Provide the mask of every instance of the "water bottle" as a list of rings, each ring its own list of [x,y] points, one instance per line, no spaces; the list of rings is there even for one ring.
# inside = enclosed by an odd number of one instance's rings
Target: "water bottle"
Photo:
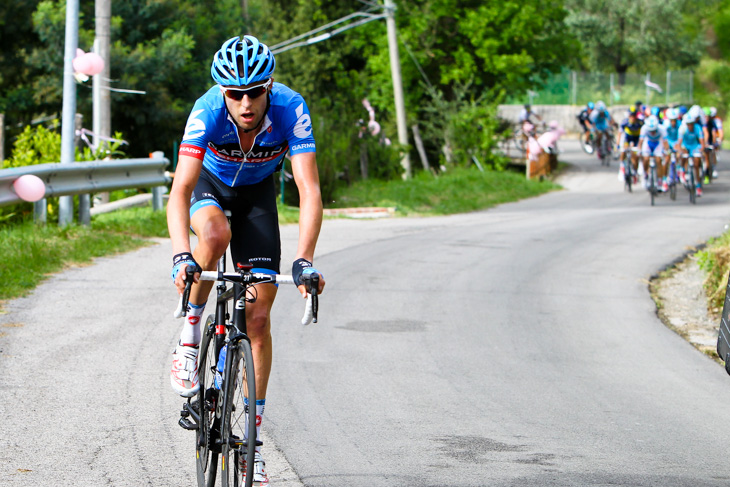
[[[220,390],[222,385],[223,375],[225,364],[227,352],[227,343],[221,350],[219,356],[214,379],[214,385],[216,389]]]

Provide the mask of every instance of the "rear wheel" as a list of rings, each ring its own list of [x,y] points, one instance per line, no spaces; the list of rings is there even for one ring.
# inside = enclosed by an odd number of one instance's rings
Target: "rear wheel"
[[[256,442],[256,404],[254,366],[250,343],[246,338],[239,340],[235,347],[229,347],[228,351],[226,371],[228,375],[224,379],[224,386],[226,390],[224,401],[222,456],[221,461],[222,487],[251,487],[253,480],[254,457]],[[242,472],[242,466],[245,462],[246,472]],[[245,477],[245,483],[241,482]]]
[[[215,486],[217,464],[220,448],[216,443],[219,437],[218,433],[220,424],[220,420],[216,418],[216,404],[219,395],[214,386],[214,376],[216,364],[215,327],[214,318],[211,314],[207,319],[205,325],[199,351],[199,376],[200,390],[197,397],[198,428],[196,432],[196,464],[198,487],[211,487]]]
[[[653,164],[650,169],[650,187],[651,201],[651,205],[654,206],[655,202],[655,198],[657,193],[656,170],[656,168]]]

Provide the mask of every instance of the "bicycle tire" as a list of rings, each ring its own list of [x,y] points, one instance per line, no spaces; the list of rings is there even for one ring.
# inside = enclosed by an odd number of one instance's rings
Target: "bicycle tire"
[[[694,166],[690,164],[689,169],[689,184],[688,188],[690,196],[690,202],[695,205],[696,201],[696,188],[695,175]]]
[[[656,169],[653,165],[650,169],[650,182],[651,206],[655,206],[655,200],[657,192],[656,177]]]
[[[632,166],[630,162],[631,161],[627,162],[628,158],[624,160],[624,177],[625,187],[631,194],[632,190],[632,178],[633,180]]]
[[[221,487],[243,487],[240,456],[243,452],[246,457],[245,487],[251,487],[253,482],[254,457],[256,442],[256,402],[254,365],[250,342],[244,337],[233,347],[229,346],[226,362],[226,374],[224,380],[225,393],[223,401],[223,408],[221,462]],[[244,398],[248,395],[249,407],[245,405]],[[243,440],[247,437],[248,441]]]
[[[198,374],[200,387],[197,397],[199,418],[196,433],[196,466],[198,487],[211,487],[215,485],[218,460],[218,450],[215,445],[218,435],[210,433],[215,430],[216,422],[220,423],[219,419],[216,419],[215,406],[215,399],[218,395],[214,388],[214,369],[217,363],[215,348],[215,332],[214,315],[209,315],[206,320],[199,351],[199,370]]]

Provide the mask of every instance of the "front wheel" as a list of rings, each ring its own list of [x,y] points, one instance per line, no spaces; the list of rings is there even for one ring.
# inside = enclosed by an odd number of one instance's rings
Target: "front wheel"
[[[243,338],[231,350],[230,343],[228,354],[226,358],[227,364],[224,380],[225,389],[221,459],[222,487],[251,487],[253,481],[254,457],[256,442],[256,400],[254,367],[251,346],[247,338]]]
[[[656,168],[653,164],[650,170],[650,184],[651,202],[651,206],[655,206],[655,200],[657,193],[656,169]]]
[[[696,201],[696,190],[695,173],[693,165],[690,165],[689,168],[689,178],[688,176],[689,186],[690,202],[695,205]]]
[[[216,356],[214,316],[210,315],[207,319],[205,325],[199,351],[199,375],[200,390],[197,396],[198,429],[196,431],[196,464],[198,487],[211,487],[215,485],[218,457],[220,449],[216,444],[219,438],[218,432],[220,424],[220,420],[216,418],[216,405],[219,395],[214,386],[214,373],[217,361]]]

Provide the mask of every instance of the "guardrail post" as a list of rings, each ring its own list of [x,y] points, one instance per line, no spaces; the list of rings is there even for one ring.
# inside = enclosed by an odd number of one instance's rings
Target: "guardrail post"
[[[159,211],[164,209],[163,201],[163,196],[165,187],[161,186],[156,186],[152,188],[152,201],[153,211]],[[160,159],[164,158],[164,151],[156,151],[150,154],[151,159],[152,158]]]
[[[47,198],[42,198],[34,203],[34,222],[38,224],[45,224],[47,221]]]
[[[90,218],[91,200],[89,192],[84,194],[79,194],[79,206],[78,210],[79,214],[79,223],[86,226],[90,225]],[[80,132],[83,126],[83,115],[77,113],[75,119],[75,132],[76,136],[75,141],[76,146],[81,149],[82,144],[81,143]]]

